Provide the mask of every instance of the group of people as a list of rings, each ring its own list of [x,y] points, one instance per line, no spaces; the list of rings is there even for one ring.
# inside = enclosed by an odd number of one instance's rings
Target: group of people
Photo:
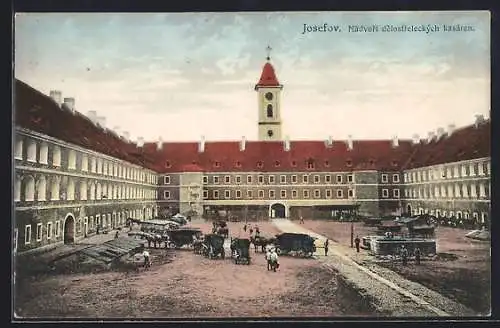
[[[403,265],[407,265],[409,256],[409,252],[405,245],[402,245],[399,252],[401,257],[402,263]],[[420,265],[421,261],[421,251],[419,247],[415,247],[414,251],[415,263],[418,265]]]

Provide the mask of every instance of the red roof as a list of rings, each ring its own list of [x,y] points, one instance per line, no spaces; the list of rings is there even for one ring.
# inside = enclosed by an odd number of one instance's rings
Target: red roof
[[[114,133],[103,129],[95,125],[85,116],[77,112],[72,113],[64,106],[61,108],[49,97],[34,89],[21,81],[16,80],[15,89],[15,125],[37,132],[120,159],[154,170],[158,162],[155,158],[153,154],[146,154],[133,143],[128,142],[118,136]]]
[[[268,62],[267,61],[265,65],[264,65],[260,79],[255,87],[280,87],[280,85],[275,73],[274,67]]]
[[[491,120],[485,120],[484,122],[467,126],[456,130],[449,136],[445,135],[438,139],[434,139],[430,142],[424,141],[414,146],[414,151],[412,155],[408,160],[405,168],[414,168],[441,164],[491,156]]]
[[[163,143],[161,149],[157,149],[157,143],[145,143],[143,147],[138,147],[133,143],[128,142],[114,134],[95,125],[86,117],[78,112],[72,113],[66,109],[62,109],[50,98],[20,81],[16,80],[15,91],[15,125],[44,134],[163,173],[172,172],[305,172],[337,172],[367,170],[394,171],[490,156],[490,133],[491,125],[489,120],[477,126],[473,125],[458,129],[449,137],[445,136],[436,141],[414,145],[408,140],[399,140],[398,147],[393,147],[391,140],[353,140],[353,150],[348,149],[345,141],[336,141],[329,147],[325,141],[290,141],[290,151],[285,151],[283,141],[246,141],[244,152],[240,150],[240,141],[205,142],[204,151],[199,153],[198,142],[181,142]],[[265,65],[263,75],[266,71]]]

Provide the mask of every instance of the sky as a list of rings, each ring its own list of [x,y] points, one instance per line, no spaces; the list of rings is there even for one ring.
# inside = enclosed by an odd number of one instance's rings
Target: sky
[[[93,111],[106,118],[106,126],[120,132],[128,131],[132,139],[142,137],[147,141],[195,141],[204,136],[205,140],[257,140],[258,96],[254,89],[266,60],[266,46],[271,45],[271,62],[283,87],[281,98],[281,115],[283,122],[283,134],[293,140],[326,140],[330,135],[334,140],[367,139],[411,138],[415,133],[425,138],[430,131],[453,124],[459,127],[473,123],[477,114],[490,117],[490,12],[388,12],[248,13],[21,13],[15,17],[15,77],[48,95],[51,90],[61,90],[63,97],[75,97],[75,109],[84,114]],[[438,26],[440,31],[383,32],[381,27],[388,26]],[[304,25],[339,26],[340,32],[304,32]],[[444,31],[443,25],[470,25],[470,31]],[[379,27],[378,32],[354,32],[349,26]]]

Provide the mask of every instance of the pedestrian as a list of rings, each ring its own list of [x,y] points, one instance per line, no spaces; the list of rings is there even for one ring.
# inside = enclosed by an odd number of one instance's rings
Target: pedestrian
[[[302,216],[300,216],[300,224],[304,224],[304,221]]]
[[[360,240],[359,236],[356,236],[355,241],[354,239],[356,250],[359,254],[360,250]]]
[[[266,253],[265,257],[267,264],[267,270],[269,271],[271,268],[271,249],[270,247],[266,247]]]
[[[329,241],[327,238],[324,244],[324,248],[325,256],[326,256],[328,255],[328,251]]]
[[[247,224],[245,224],[243,228],[244,232],[248,231],[247,230]]]
[[[279,258],[277,253],[276,248],[273,248],[270,255],[270,262],[273,264],[275,264],[276,269],[279,269]]]
[[[417,246],[414,251],[415,259],[417,265],[420,265],[421,257],[421,251],[418,246]]]
[[[406,266],[407,265],[408,257],[408,252],[407,248],[403,245],[401,247],[401,252],[402,264]]]
[[[142,254],[144,258],[144,267],[145,269],[150,267],[151,266],[150,259],[150,255],[149,253],[145,248]]]
[[[119,237],[119,231],[116,231],[115,235],[115,239],[118,239]]]
[[[96,234],[100,234],[100,225],[97,225],[96,230]]]

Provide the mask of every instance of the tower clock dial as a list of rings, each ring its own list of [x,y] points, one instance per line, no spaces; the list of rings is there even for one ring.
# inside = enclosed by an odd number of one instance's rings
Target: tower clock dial
[[[268,134],[269,137],[272,137],[274,133],[273,132],[272,130],[268,130],[267,134]]]
[[[265,98],[269,101],[271,101],[273,98],[273,94],[270,92],[268,92],[265,94]]]

